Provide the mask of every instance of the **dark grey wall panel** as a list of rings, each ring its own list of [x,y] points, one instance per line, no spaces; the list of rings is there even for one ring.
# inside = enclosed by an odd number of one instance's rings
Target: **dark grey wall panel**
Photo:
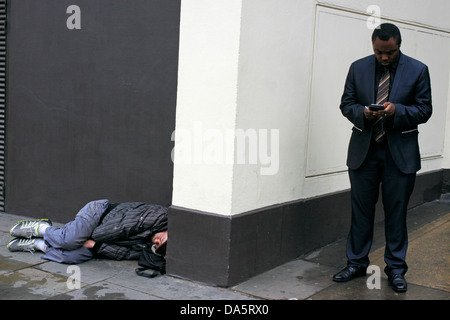
[[[5,208],[5,176],[6,178],[5,169],[5,156],[6,118],[6,17],[6,0],[0,0],[0,212],[3,212]]]
[[[100,198],[108,198],[114,201],[143,201],[167,205],[171,203],[173,171],[171,134],[175,126],[180,0],[70,0],[10,0],[8,6],[8,68],[6,212],[36,216],[47,216],[59,221],[70,220],[85,202]],[[69,30],[65,23],[71,15],[65,12],[71,4],[81,8],[81,30]]]

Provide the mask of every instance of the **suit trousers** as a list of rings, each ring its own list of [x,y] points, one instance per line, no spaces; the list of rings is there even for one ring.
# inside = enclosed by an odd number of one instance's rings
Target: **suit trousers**
[[[408,238],[406,218],[409,200],[414,188],[416,173],[406,174],[400,171],[392,158],[387,139],[380,143],[372,142],[367,156],[361,167],[355,170],[349,169],[349,174],[351,185],[351,203],[352,211],[351,226],[347,242],[347,257],[349,266],[364,267],[369,267],[369,252],[372,244],[376,203],[381,189],[385,218],[385,237],[386,243],[384,260],[386,264],[385,274],[405,274],[407,270],[406,257]]]

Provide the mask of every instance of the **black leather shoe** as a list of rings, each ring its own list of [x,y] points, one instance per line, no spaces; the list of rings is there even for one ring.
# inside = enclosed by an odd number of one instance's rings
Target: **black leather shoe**
[[[395,292],[406,292],[407,290],[407,283],[404,276],[401,274],[393,274],[388,276],[388,280],[389,284]]]
[[[362,267],[356,267],[348,266],[333,276],[333,281],[340,282],[344,282],[349,281],[357,277],[365,276],[367,273],[366,268]]]

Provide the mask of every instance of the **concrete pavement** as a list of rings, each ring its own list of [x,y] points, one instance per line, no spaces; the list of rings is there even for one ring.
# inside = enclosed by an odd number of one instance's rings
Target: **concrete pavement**
[[[334,283],[331,276],[345,266],[345,238],[339,240],[230,288],[221,288],[165,275],[150,279],[137,276],[134,270],[137,266],[137,261],[114,261],[102,259],[96,259],[74,266],[60,264],[40,259],[40,253],[11,253],[5,247],[10,239],[9,230],[14,223],[26,217],[0,213],[0,300],[193,300],[384,300],[450,300],[450,272],[448,267],[450,260],[450,202],[445,195],[439,200],[424,204],[409,211],[408,219],[409,235],[409,247],[407,259],[409,270],[406,276],[409,290],[405,293],[396,293],[388,286],[387,279],[383,272],[384,235],[382,222],[376,225],[373,248],[370,256],[374,271],[366,277],[359,278],[347,283]],[[374,288],[370,290],[366,283],[367,279]],[[377,270],[381,272],[377,278]]]

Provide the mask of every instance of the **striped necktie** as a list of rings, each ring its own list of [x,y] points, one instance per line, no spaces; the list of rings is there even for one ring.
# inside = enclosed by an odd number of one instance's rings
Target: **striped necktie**
[[[388,101],[390,82],[390,73],[386,67],[380,80],[377,92],[377,96],[376,103],[381,105]],[[377,143],[379,143],[384,140],[385,135],[385,131],[384,127],[385,123],[385,115],[377,120],[374,124],[374,138]]]

